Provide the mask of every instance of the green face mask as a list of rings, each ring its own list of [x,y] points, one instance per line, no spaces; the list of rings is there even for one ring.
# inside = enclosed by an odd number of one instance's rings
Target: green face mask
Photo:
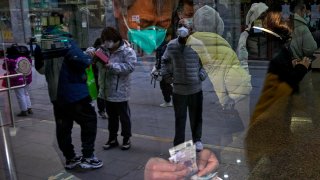
[[[157,47],[161,45],[161,44],[164,40],[166,35],[166,29],[154,26],[150,26],[142,30],[129,29],[128,34],[129,41],[130,41],[138,45],[143,50],[148,54],[151,54]]]

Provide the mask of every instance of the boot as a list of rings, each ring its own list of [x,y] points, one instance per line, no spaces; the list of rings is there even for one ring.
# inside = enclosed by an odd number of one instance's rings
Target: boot
[[[22,111],[18,114],[16,115],[20,117],[27,116],[28,115],[28,111]]]
[[[33,114],[32,108],[28,108],[27,112],[29,113],[27,114]]]

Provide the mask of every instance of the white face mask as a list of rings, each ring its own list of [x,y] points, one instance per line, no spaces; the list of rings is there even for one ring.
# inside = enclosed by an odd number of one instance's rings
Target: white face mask
[[[112,41],[105,41],[104,44],[105,47],[109,49],[113,48],[115,43]]]
[[[183,38],[187,37],[189,34],[189,30],[188,29],[184,27],[180,27],[177,31],[179,36]]]

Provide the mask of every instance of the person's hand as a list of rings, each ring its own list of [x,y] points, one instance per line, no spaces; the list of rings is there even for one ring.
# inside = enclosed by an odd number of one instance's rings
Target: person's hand
[[[96,49],[92,47],[88,47],[85,52],[86,54],[92,57],[96,54],[95,53]]]
[[[185,166],[181,164],[175,164],[161,158],[150,158],[145,166],[144,177],[145,180],[177,180],[184,179],[190,172],[190,170]]]
[[[308,69],[311,63],[311,61],[308,57],[304,57],[302,60],[296,59],[292,60],[293,67],[294,67],[299,64],[302,64],[303,65]]]
[[[208,149],[203,149],[199,154],[197,158],[197,163],[199,171],[197,174],[197,175],[201,177],[202,176],[206,175],[212,172],[219,167],[219,163],[216,157],[212,151]]]

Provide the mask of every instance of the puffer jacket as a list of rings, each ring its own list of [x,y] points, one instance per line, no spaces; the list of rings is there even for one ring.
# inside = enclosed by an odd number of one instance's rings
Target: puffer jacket
[[[293,53],[293,57],[301,59],[305,56],[312,56],[314,52],[317,48],[317,44],[312,35],[308,27],[306,22],[302,17],[297,14],[294,14],[294,30],[292,34],[292,38],[291,42],[290,47]]]
[[[189,38],[187,44],[190,44],[193,49],[198,53],[201,59],[203,66],[207,72],[208,76],[214,87],[214,89],[219,99],[219,101],[222,106],[226,104],[230,101],[230,98],[236,102],[247,96],[250,92],[252,88],[251,83],[251,75],[241,66],[236,54],[226,40],[219,35],[215,33],[207,32],[196,32],[189,36],[201,41],[204,45],[207,50],[208,54],[204,54],[194,43],[191,38]]]
[[[70,48],[63,57],[54,58],[48,59],[36,59],[36,61],[44,61],[44,63],[36,62],[37,65],[36,68],[39,73],[42,73],[42,68],[41,63],[44,67],[44,72],[48,86],[48,90],[51,102],[67,103],[71,103],[76,102],[85,98],[89,96],[88,88],[86,82],[86,78],[85,69],[92,63],[92,58],[84,53],[73,40],[70,40],[71,47]],[[41,53],[40,51],[37,53]]]
[[[131,78],[131,74],[134,70],[137,59],[135,51],[125,42],[122,41],[120,46],[115,52],[111,53],[106,50],[105,53],[109,58],[110,65],[107,67],[99,61],[97,65],[99,71],[98,80],[99,88],[99,92],[98,97],[99,97],[108,101],[115,102],[121,102],[128,101],[130,97]]]
[[[183,45],[178,42],[178,38],[172,40],[168,43],[167,47],[162,57],[161,64],[161,73],[163,76],[167,74],[173,74],[173,92],[177,94],[184,95],[188,95],[196,93],[202,90],[202,86],[201,81],[199,75],[200,64],[200,60],[198,54],[192,49],[190,45]],[[193,40],[198,42],[196,43],[201,45],[201,41]],[[202,47],[204,46],[199,46]]]
[[[13,75],[19,73],[17,69],[18,68],[18,64],[22,59],[22,61],[26,59],[27,59],[30,64],[29,63],[30,71],[30,72],[24,76],[26,77],[21,76],[17,76],[12,78],[10,78],[10,87],[17,86],[25,84],[23,83],[30,84],[32,81],[32,69],[31,71],[32,65],[32,60],[30,57],[20,56],[10,56],[8,55],[4,60],[2,67],[3,69],[8,71],[9,74],[9,75]],[[7,86],[6,79],[3,82],[3,86],[5,87]],[[6,69],[6,64],[7,62],[8,70]],[[7,75],[7,74],[8,73],[4,74]]]

